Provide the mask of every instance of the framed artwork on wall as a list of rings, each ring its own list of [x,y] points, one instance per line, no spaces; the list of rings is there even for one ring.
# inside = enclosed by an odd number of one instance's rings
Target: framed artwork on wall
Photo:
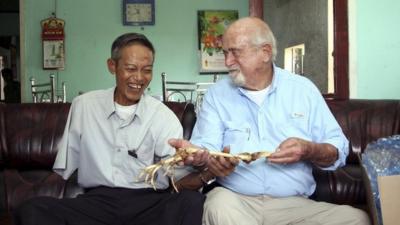
[[[123,0],[123,25],[137,26],[150,25],[154,25],[155,23],[155,0]]]
[[[238,10],[200,10],[197,12],[198,26],[198,44],[200,63],[200,74],[221,74],[228,73],[227,69],[224,62],[224,55],[222,49],[222,36],[228,26],[234,21],[238,19]]]

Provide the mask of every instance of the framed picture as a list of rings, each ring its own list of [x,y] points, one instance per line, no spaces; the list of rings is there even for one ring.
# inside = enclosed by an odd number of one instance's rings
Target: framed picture
[[[62,40],[44,40],[43,43],[43,68],[46,69],[64,69],[65,65],[64,48],[64,41]]]
[[[222,36],[228,26],[234,21],[238,19],[238,10],[201,10],[197,12],[198,20],[198,43],[200,63],[200,74],[219,74],[228,73],[227,69],[224,62],[224,55],[222,49]]]
[[[148,25],[154,25],[155,23],[155,0],[123,0],[123,25],[139,26]]]

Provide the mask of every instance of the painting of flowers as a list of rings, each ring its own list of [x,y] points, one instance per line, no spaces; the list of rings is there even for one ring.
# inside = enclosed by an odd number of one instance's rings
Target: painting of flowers
[[[199,49],[200,53],[201,63],[200,73],[226,73],[226,68],[224,64],[224,57],[222,49],[222,36],[229,24],[238,19],[238,10],[202,10],[198,12],[198,28]]]

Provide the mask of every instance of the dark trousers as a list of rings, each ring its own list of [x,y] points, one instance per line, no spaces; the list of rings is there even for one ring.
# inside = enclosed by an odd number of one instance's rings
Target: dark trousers
[[[203,205],[205,198],[200,192],[184,190],[179,193],[172,193],[165,191],[155,191],[152,189],[131,189],[100,187],[91,190],[86,193],[73,198],[58,199],[49,197],[39,197],[28,200],[17,209],[14,214],[15,225],[162,225],[201,225],[202,221]]]

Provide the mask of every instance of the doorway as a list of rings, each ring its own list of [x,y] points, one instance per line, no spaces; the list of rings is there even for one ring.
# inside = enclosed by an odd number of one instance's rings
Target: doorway
[[[4,68],[10,68],[12,71],[14,81],[20,81],[20,41],[19,0],[1,0],[0,3],[0,71]],[[4,83],[2,76],[0,76],[0,101],[4,101],[5,96],[3,91]]]

